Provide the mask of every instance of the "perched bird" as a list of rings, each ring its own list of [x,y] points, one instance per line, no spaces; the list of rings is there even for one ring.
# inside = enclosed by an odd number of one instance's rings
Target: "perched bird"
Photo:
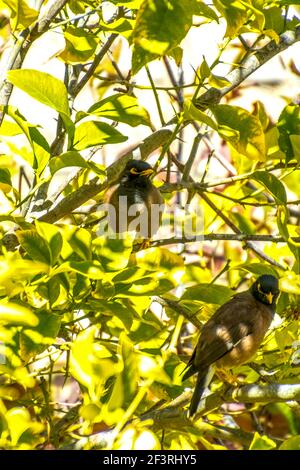
[[[152,238],[159,228],[161,220],[163,199],[159,191],[152,183],[149,177],[154,173],[154,169],[146,162],[141,160],[130,160],[127,164],[120,178],[120,182],[116,189],[110,194],[107,201],[115,209],[109,216],[109,224],[116,233],[120,233],[132,230],[136,230],[138,236],[146,239]]]
[[[214,368],[229,368],[240,365],[249,360],[256,352],[261,344],[274,316],[279,289],[278,279],[271,275],[261,275],[248,290],[234,296],[227,302],[218,308],[211,318],[204,324],[196,347],[183,373],[183,381],[197,373],[197,379],[189,410],[189,416],[192,417],[197,411],[200,400],[213,375]]]

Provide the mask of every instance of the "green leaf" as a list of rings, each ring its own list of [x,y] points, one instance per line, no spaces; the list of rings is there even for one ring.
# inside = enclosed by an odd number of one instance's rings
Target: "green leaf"
[[[83,123],[82,123],[75,128],[74,143],[73,147],[77,150],[83,150],[90,147],[99,145],[120,143],[125,141],[129,138],[122,134],[113,127],[105,123],[100,122],[96,121],[88,121]]]
[[[211,109],[219,125],[219,134],[227,141],[240,153],[247,157],[255,160],[264,161],[266,156],[265,139],[262,126],[258,118],[241,107],[226,105],[213,105]]]
[[[71,261],[70,262],[66,262],[60,265],[55,271],[55,273],[61,273],[71,271],[73,271],[94,280],[103,279],[104,275],[101,264],[96,261],[85,261],[81,262]]]
[[[217,130],[218,126],[216,122],[210,117],[202,111],[195,107],[195,105],[190,100],[186,100],[184,103],[184,119],[187,120],[195,120],[203,123],[215,130]]]
[[[289,438],[280,445],[279,450],[300,450],[300,436],[294,436]]]
[[[26,326],[37,326],[39,322],[38,318],[32,311],[25,307],[15,303],[9,303],[11,302],[5,303],[4,301],[0,301],[0,323],[9,324],[21,325]]]
[[[278,34],[282,33],[285,27],[285,21],[281,8],[275,6],[273,7],[265,8],[264,10],[265,22],[265,29],[267,30],[271,30],[277,33]],[[286,6],[286,1],[285,4]]]
[[[243,263],[245,264],[238,265],[233,267],[234,270],[237,269],[245,270],[254,274],[258,276],[265,274],[269,274],[274,276],[278,276],[276,270],[272,266],[268,264],[258,263]]]
[[[6,119],[4,119],[0,127],[0,135],[4,136],[8,136],[10,137],[18,135],[22,133],[21,129],[20,128],[16,123],[9,121]]]
[[[106,238],[102,237],[98,237],[97,239],[93,240],[93,252],[96,252],[101,263],[105,271],[118,271],[125,268],[128,264],[129,258],[131,254],[132,250],[133,239],[129,238],[119,239]]]
[[[233,296],[233,291],[229,288],[221,285],[215,284],[209,284],[206,283],[195,286],[189,287],[185,292],[181,298],[181,300],[196,300],[202,302],[213,304],[222,304],[228,301]]]
[[[8,6],[11,11],[11,17],[10,17],[12,29],[13,31],[26,28],[30,25],[37,19],[39,15],[38,11],[30,7],[25,0],[2,0],[3,3]]]
[[[248,9],[249,22],[251,25],[251,29],[255,29],[255,28],[259,31],[263,32],[263,31],[265,27],[265,18],[264,14],[263,5],[261,6],[262,10],[259,9],[255,7],[258,2],[244,1],[240,1],[240,3],[246,8],[246,12]]]
[[[214,74],[211,74],[208,81],[209,85],[216,88],[223,88],[228,86],[231,85],[231,82],[224,77],[219,76]]]
[[[51,265],[51,259],[52,257],[50,248],[47,242],[34,230],[23,230],[25,231],[18,232],[17,235],[19,242],[21,246],[28,254],[33,260],[38,261]]]
[[[35,224],[38,234],[47,242],[51,252],[51,265],[55,264],[60,254],[62,247],[63,239],[62,241],[62,236],[58,228],[54,225],[43,222],[36,220]]]
[[[192,0],[172,0],[172,2],[165,0],[144,0],[137,13],[136,24],[131,37],[133,44],[132,66],[133,74],[136,74],[144,65],[158,57],[166,54],[179,45],[182,40],[186,35],[192,25],[192,17],[195,7],[196,2]]]
[[[23,329],[20,336],[20,342],[21,356],[24,361],[27,361],[31,358],[45,350],[48,346],[54,343],[59,331],[61,323],[61,318],[57,315],[52,314],[51,312],[45,311],[40,311],[36,313],[39,322],[37,326],[33,329]]]
[[[73,26],[69,26],[64,32],[64,36],[66,44],[64,51],[60,53],[59,57],[65,62],[69,64],[83,64],[92,59],[95,52],[97,46],[97,42],[95,34],[87,32],[82,28],[78,28]]]
[[[274,198],[278,204],[286,204],[287,201],[287,197],[284,185],[276,176],[269,172],[265,171],[255,171],[251,176],[251,178],[263,185],[267,190]]]
[[[11,176],[9,170],[5,168],[0,168],[0,189],[5,193],[6,193],[10,192],[12,185]]]
[[[300,159],[300,152],[299,148],[295,147],[292,142],[292,138],[299,136],[300,132],[300,110],[299,105],[293,104],[289,104],[284,108],[279,117],[277,127],[279,131],[280,135],[278,141],[280,148],[285,154],[287,163],[294,158],[298,160]]]
[[[215,21],[218,23],[219,23],[219,18],[215,11],[203,2],[197,2],[196,7],[195,5],[194,15],[201,16],[208,19],[208,20]]]
[[[36,126],[28,122],[25,118],[19,111],[19,110],[11,106],[8,106],[5,108],[8,115],[12,118],[22,131],[26,137],[33,151],[34,160],[27,160],[37,172],[39,174],[43,171],[50,158],[50,147],[48,143],[45,138],[37,128]]]
[[[291,272],[286,276],[282,277],[280,280],[280,290],[289,294],[291,294],[300,295],[300,275],[296,275],[295,273]]]
[[[110,399],[107,407],[111,410],[119,408],[126,409],[135,397],[137,393],[139,376],[138,371],[138,362],[136,354],[134,350],[134,346],[127,336],[123,333],[119,336],[118,351],[118,355],[122,358],[123,364],[123,369],[117,376]]]
[[[253,439],[250,445],[249,450],[269,450],[274,449],[276,448],[276,444],[273,440],[268,437],[264,435],[261,435],[256,432],[255,433]]]
[[[94,340],[96,333],[96,329],[94,326],[83,331],[78,334],[76,340],[72,343],[72,347],[70,361],[70,371],[73,376],[77,380],[88,389],[89,394],[92,399],[100,398],[103,393],[102,387],[107,379],[120,371],[121,367],[111,359],[111,353],[105,347]]]
[[[7,73],[7,77],[10,82],[28,94],[35,99],[49,107],[66,116],[70,115],[67,90],[63,82],[62,81],[47,73],[35,70],[27,69],[22,69],[18,70],[12,70]]]
[[[100,22],[100,26],[103,31],[108,31],[112,33],[120,34],[121,35],[127,39],[130,39],[135,23],[135,21],[127,18],[120,18],[110,23],[106,23],[102,21]]]
[[[140,125],[150,126],[151,124],[150,117],[147,111],[143,107],[139,106],[137,98],[129,95],[119,93],[109,97],[91,106],[87,112],[110,119],[115,121],[122,122],[134,127]]]
[[[73,167],[89,168],[89,165],[87,161],[81,156],[79,152],[73,151],[69,151],[59,156],[55,157],[52,158],[49,163],[50,170],[52,175],[53,175],[62,168]]]
[[[210,77],[211,75],[211,71],[204,56],[203,55],[203,60],[200,66],[199,70],[202,81],[203,80]]]
[[[140,251],[135,254],[136,261],[138,266],[157,271],[162,270],[170,271],[173,269],[182,269],[184,266],[184,262],[181,256],[177,254],[172,252],[166,248],[152,248]]]
[[[69,301],[68,291],[66,287],[64,282],[62,282],[64,279],[64,274],[59,274],[54,276],[49,280],[47,284],[48,290],[48,295],[50,306],[52,310],[62,310],[67,308]]]
[[[182,62],[183,54],[183,49],[179,46],[176,47],[170,51],[168,55],[174,59],[177,66],[179,67]]]
[[[86,168],[91,170],[98,175],[105,175],[105,171],[101,165],[91,162],[87,161],[81,156],[79,152],[75,151],[69,151],[56,157],[52,157],[49,163],[50,170],[52,175],[61,169],[69,167],[75,167]]]
[[[92,255],[91,246],[91,240],[92,242],[91,234],[88,230],[75,226],[64,226],[64,238],[70,245],[76,254],[84,260],[91,260]]]
[[[245,24],[248,18],[247,9],[242,3],[238,1],[226,0],[213,0],[213,4],[225,19],[227,24],[226,32],[225,33],[225,37],[233,38],[237,36],[241,27]]]

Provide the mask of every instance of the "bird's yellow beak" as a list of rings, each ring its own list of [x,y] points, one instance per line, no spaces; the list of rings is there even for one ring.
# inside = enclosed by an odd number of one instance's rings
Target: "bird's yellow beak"
[[[145,170],[140,173],[141,175],[146,176],[151,174],[155,171],[151,168],[150,168],[146,170]]]
[[[266,293],[266,297],[268,300],[269,304],[272,304],[273,300],[273,296],[274,297],[272,293],[270,291],[267,295]]]
[[[151,168],[147,169],[143,171],[139,172],[134,168],[132,168],[131,170],[130,168],[130,173],[135,174],[133,175],[137,175],[146,176],[151,174],[155,171]]]

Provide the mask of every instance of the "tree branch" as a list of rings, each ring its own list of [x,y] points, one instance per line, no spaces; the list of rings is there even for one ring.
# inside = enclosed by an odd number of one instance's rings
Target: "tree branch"
[[[143,161],[155,150],[169,141],[170,137],[172,134],[172,126],[167,126],[150,135],[138,146],[134,149],[128,152],[107,168],[107,180],[103,183],[99,183],[97,178],[94,179],[69,195],[57,204],[57,206],[39,218],[39,220],[50,223],[53,223],[68,215],[70,215],[72,211],[79,207],[90,199],[96,196],[100,192],[104,191],[109,186],[115,184],[118,177],[123,170],[126,164],[133,156],[138,151]]]
[[[238,67],[231,71],[225,78],[232,84],[221,89],[217,89],[213,87],[209,89],[194,101],[195,106],[203,110],[211,105],[218,104],[222,98],[231,91],[239,86],[244,80],[272,58],[300,40],[300,26],[296,26],[295,31],[287,31],[280,35],[278,44],[273,40],[272,40],[264,46],[256,51],[251,55],[247,55],[245,59],[240,63]]]
[[[198,320],[197,315],[198,314],[189,311],[181,306],[178,301],[169,299],[162,297],[154,297],[152,300],[157,302],[164,307],[168,307],[172,309],[177,313],[185,318],[190,322],[197,328],[200,329],[202,328],[202,323]]]
[[[220,425],[214,425],[204,422],[195,422],[199,417],[212,411],[225,403],[268,403],[300,401],[300,384],[282,384],[272,383],[267,385],[249,384],[238,387],[231,387],[218,393],[211,394],[201,400],[199,409],[195,420],[193,421],[187,417],[187,411],[183,409],[190,401],[192,396],[192,391],[188,391],[183,393],[175,399],[168,405],[164,405],[160,408],[145,413],[139,417],[129,421],[127,425],[137,420],[148,421],[151,428],[155,431],[165,429],[172,429],[176,430],[184,428],[187,433],[191,433],[204,435],[206,434],[216,438],[220,438],[249,445],[253,437],[253,433],[248,433],[240,429],[231,428]],[[109,440],[109,435],[113,430],[102,433],[98,433],[86,438],[82,439],[76,443],[76,449],[81,449],[88,445],[95,447],[99,446],[104,448]]]
[[[212,233],[214,234],[206,234],[200,235],[196,238],[180,237],[175,237],[167,239],[155,240],[151,242],[151,246],[155,247],[174,244],[195,243],[195,241],[203,242],[204,241],[236,241],[240,242],[251,241],[265,242],[280,243],[286,243],[283,237],[277,236],[268,235],[250,234],[238,233],[228,234],[224,233],[218,234]],[[296,243],[300,243],[300,237],[292,237],[292,241]]]

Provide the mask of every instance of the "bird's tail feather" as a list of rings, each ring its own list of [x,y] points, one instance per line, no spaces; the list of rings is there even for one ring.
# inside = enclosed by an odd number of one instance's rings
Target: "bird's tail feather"
[[[212,378],[213,372],[213,370],[210,366],[209,368],[199,372],[197,378],[196,384],[191,401],[188,413],[188,415],[190,418],[194,416],[198,409],[199,404],[202,398],[204,393],[210,382]]]
[[[197,372],[197,368],[192,364],[187,364],[185,368],[183,370],[180,375],[182,375],[182,381],[184,381],[191,377],[193,375]]]

